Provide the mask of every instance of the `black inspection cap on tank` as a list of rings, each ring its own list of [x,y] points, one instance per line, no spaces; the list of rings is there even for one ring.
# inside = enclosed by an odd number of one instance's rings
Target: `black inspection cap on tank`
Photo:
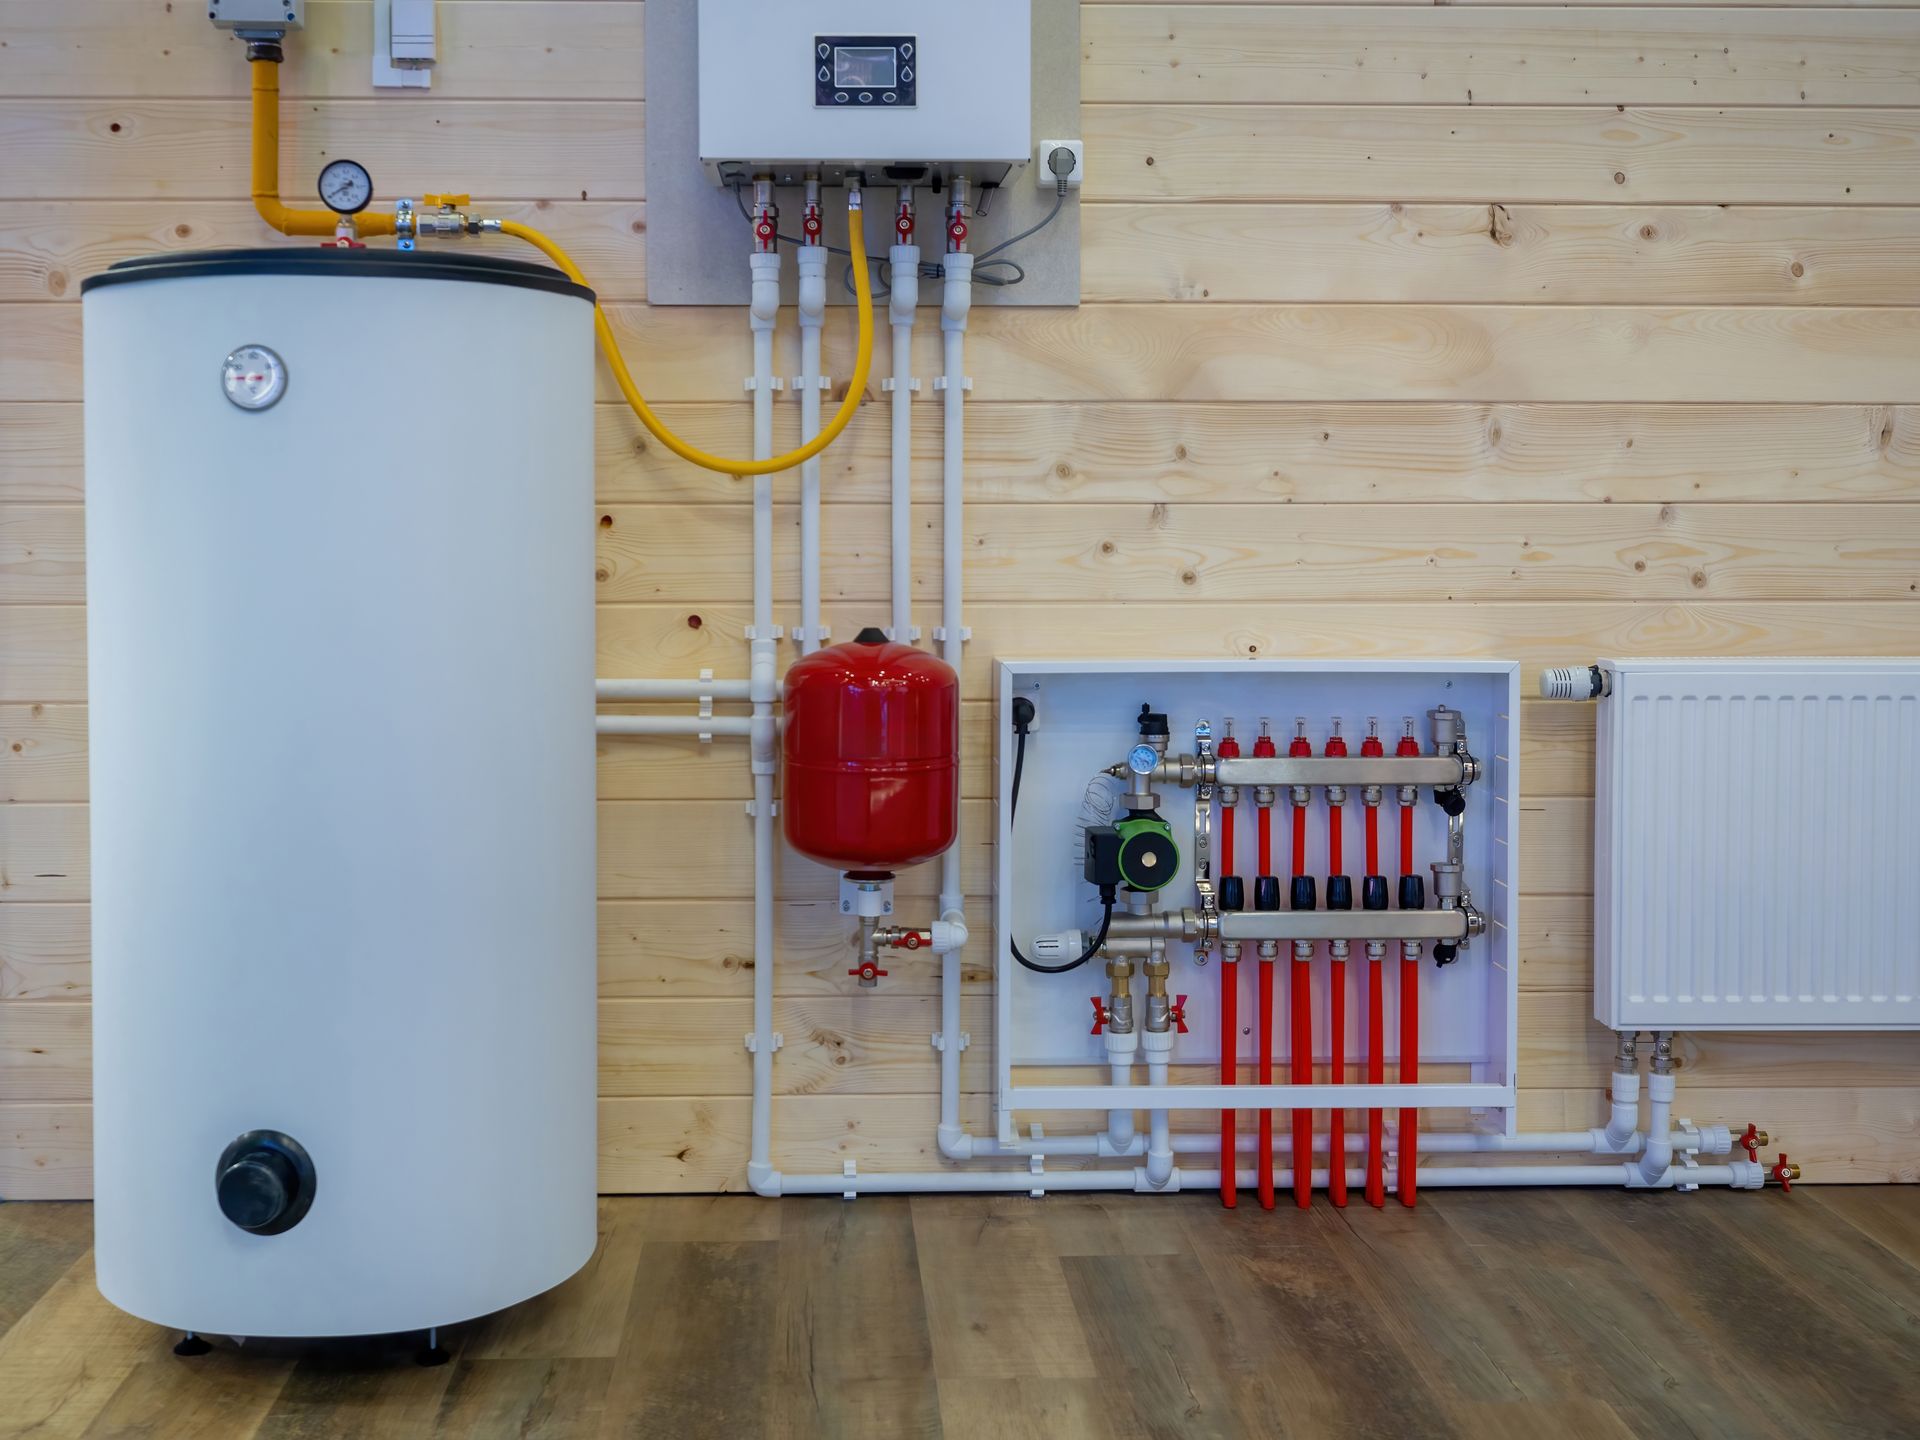
[[[377,248],[338,248],[315,246],[188,251],[138,257],[115,263],[105,272],[85,278],[80,285],[83,295],[97,287],[151,280],[235,274],[432,279],[515,286],[595,300],[593,290],[576,284],[551,266],[487,254]]]
[[[854,643],[865,645],[879,645],[888,643],[888,637],[885,631],[877,627],[866,626],[856,635]]]

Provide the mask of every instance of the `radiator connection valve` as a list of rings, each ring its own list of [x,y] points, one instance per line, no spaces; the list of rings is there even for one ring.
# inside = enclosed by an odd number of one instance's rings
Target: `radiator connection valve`
[[[1769,1172],[1770,1178],[1779,1184],[1783,1193],[1791,1193],[1792,1183],[1801,1179],[1801,1166],[1790,1163],[1785,1152],[1780,1152],[1776,1162]]]

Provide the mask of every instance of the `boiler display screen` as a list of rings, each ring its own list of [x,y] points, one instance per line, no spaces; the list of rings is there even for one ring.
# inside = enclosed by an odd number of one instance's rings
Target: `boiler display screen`
[[[897,51],[890,47],[837,47],[834,52],[834,74],[836,86],[840,88],[865,88],[886,89],[895,85],[897,78]]]
[[[816,107],[843,107],[851,111],[914,107],[917,100],[918,45],[915,35],[815,35],[812,58]]]

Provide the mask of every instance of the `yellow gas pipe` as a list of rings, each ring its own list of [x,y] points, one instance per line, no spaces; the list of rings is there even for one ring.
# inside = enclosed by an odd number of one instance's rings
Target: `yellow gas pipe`
[[[857,343],[853,376],[841,405],[813,439],[786,453],[763,460],[744,460],[715,456],[687,443],[666,427],[642,396],[628,369],[603,308],[595,303],[595,333],[620,391],[645,428],[672,453],[700,467],[741,478],[790,470],[819,454],[844,431],[863,399],[874,347],[871,282],[867,264],[854,263],[852,273],[857,304]],[[260,56],[252,59],[252,198],[264,222],[287,235],[334,235],[339,218],[329,211],[294,209],[281,202],[278,171],[279,109],[278,60]],[[578,285],[588,283],[569,255],[546,234],[518,222],[502,220],[498,230],[536,247]],[[397,234],[394,216],[365,213],[354,218],[362,235]],[[849,203],[849,248],[856,257],[864,254],[862,212],[857,203]]]

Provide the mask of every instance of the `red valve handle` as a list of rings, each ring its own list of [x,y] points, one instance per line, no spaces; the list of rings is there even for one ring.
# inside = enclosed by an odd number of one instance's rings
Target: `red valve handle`
[[[876,979],[888,976],[889,972],[870,963],[866,963],[850,969],[847,973],[851,976],[858,977],[862,979]]]
[[[931,945],[931,933],[917,930],[908,930],[888,942],[891,947],[909,950],[914,950]]]
[[[1799,1167],[1789,1166],[1786,1152],[1780,1152],[1776,1163],[1771,1172],[1773,1178],[1780,1184],[1783,1194],[1791,1193],[1793,1172]]]
[[[1745,1148],[1751,1162],[1757,1162],[1758,1158],[1759,1141],[1756,1123],[1750,1122],[1746,1129],[1745,1133],[1735,1138],[1735,1143]]]
[[[1104,1026],[1110,1021],[1110,1013],[1099,996],[1089,997],[1094,1011],[1094,1021],[1090,1034],[1099,1035],[1103,1033]]]
[[[1170,1008],[1168,1014],[1170,1020],[1174,1023],[1177,1033],[1184,1034],[1189,1033],[1185,1017],[1185,1010],[1187,995],[1181,994],[1176,997],[1175,1002]]]

